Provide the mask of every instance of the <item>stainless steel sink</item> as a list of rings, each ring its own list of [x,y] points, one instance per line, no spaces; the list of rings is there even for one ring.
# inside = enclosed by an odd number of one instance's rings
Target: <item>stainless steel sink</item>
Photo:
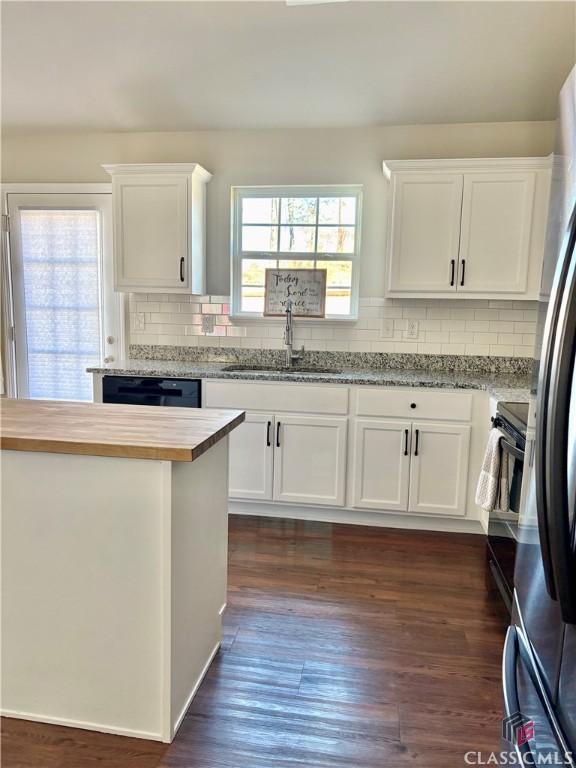
[[[340,370],[329,368],[297,367],[288,368],[268,366],[232,365],[225,366],[222,370],[226,372],[267,372],[298,375],[296,374],[340,374]]]

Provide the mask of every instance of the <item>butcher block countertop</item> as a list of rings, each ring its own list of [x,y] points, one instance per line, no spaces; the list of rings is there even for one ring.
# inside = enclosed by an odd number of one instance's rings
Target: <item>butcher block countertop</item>
[[[7,450],[26,451],[189,462],[193,461],[244,421],[244,411],[140,406],[43,400],[3,399],[1,407],[0,448]]]

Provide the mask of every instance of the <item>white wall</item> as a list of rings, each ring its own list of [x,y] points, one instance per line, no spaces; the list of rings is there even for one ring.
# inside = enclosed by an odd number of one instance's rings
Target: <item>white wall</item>
[[[2,145],[2,180],[8,182],[108,181],[109,177],[100,167],[102,163],[185,161],[199,162],[215,175],[208,187],[208,293],[227,296],[229,289],[230,185],[353,183],[364,184],[361,281],[359,294],[367,299],[384,296],[385,218],[385,181],[381,167],[383,159],[546,155],[553,149],[554,123],[492,123],[382,127],[378,128],[241,131],[199,131],[182,133],[27,133],[4,134]]]

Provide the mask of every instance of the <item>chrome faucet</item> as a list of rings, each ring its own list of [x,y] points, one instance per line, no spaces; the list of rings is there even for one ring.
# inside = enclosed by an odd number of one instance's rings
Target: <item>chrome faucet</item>
[[[303,344],[299,353],[294,353],[293,348],[293,329],[292,306],[292,300],[287,298],[286,307],[286,324],[284,332],[284,342],[286,346],[286,367],[290,368],[296,363],[298,363],[304,357],[304,346]]]

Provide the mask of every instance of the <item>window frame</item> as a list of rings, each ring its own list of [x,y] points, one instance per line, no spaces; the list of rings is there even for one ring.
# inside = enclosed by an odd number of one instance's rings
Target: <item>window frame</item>
[[[352,323],[358,320],[363,189],[359,183],[349,185],[285,185],[231,186],[231,306],[230,319],[237,324],[247,323],[283,323],[282,318],[265,317],[260,313],[241,311],[241,267],[243,258],[318,261],[350,261],[352,265],[352,279],[350,291],[350,312],[345,315],[327,315],[323,318],[298,318],[298,323]],[[328,197],[332,196],[355,197],[356,203],[354,253],[325,253],[277,252],[263,255],[267,252],[245,252],[241,250],[242,200],[246,197],[274,197],[285,198],[290,196]]]

